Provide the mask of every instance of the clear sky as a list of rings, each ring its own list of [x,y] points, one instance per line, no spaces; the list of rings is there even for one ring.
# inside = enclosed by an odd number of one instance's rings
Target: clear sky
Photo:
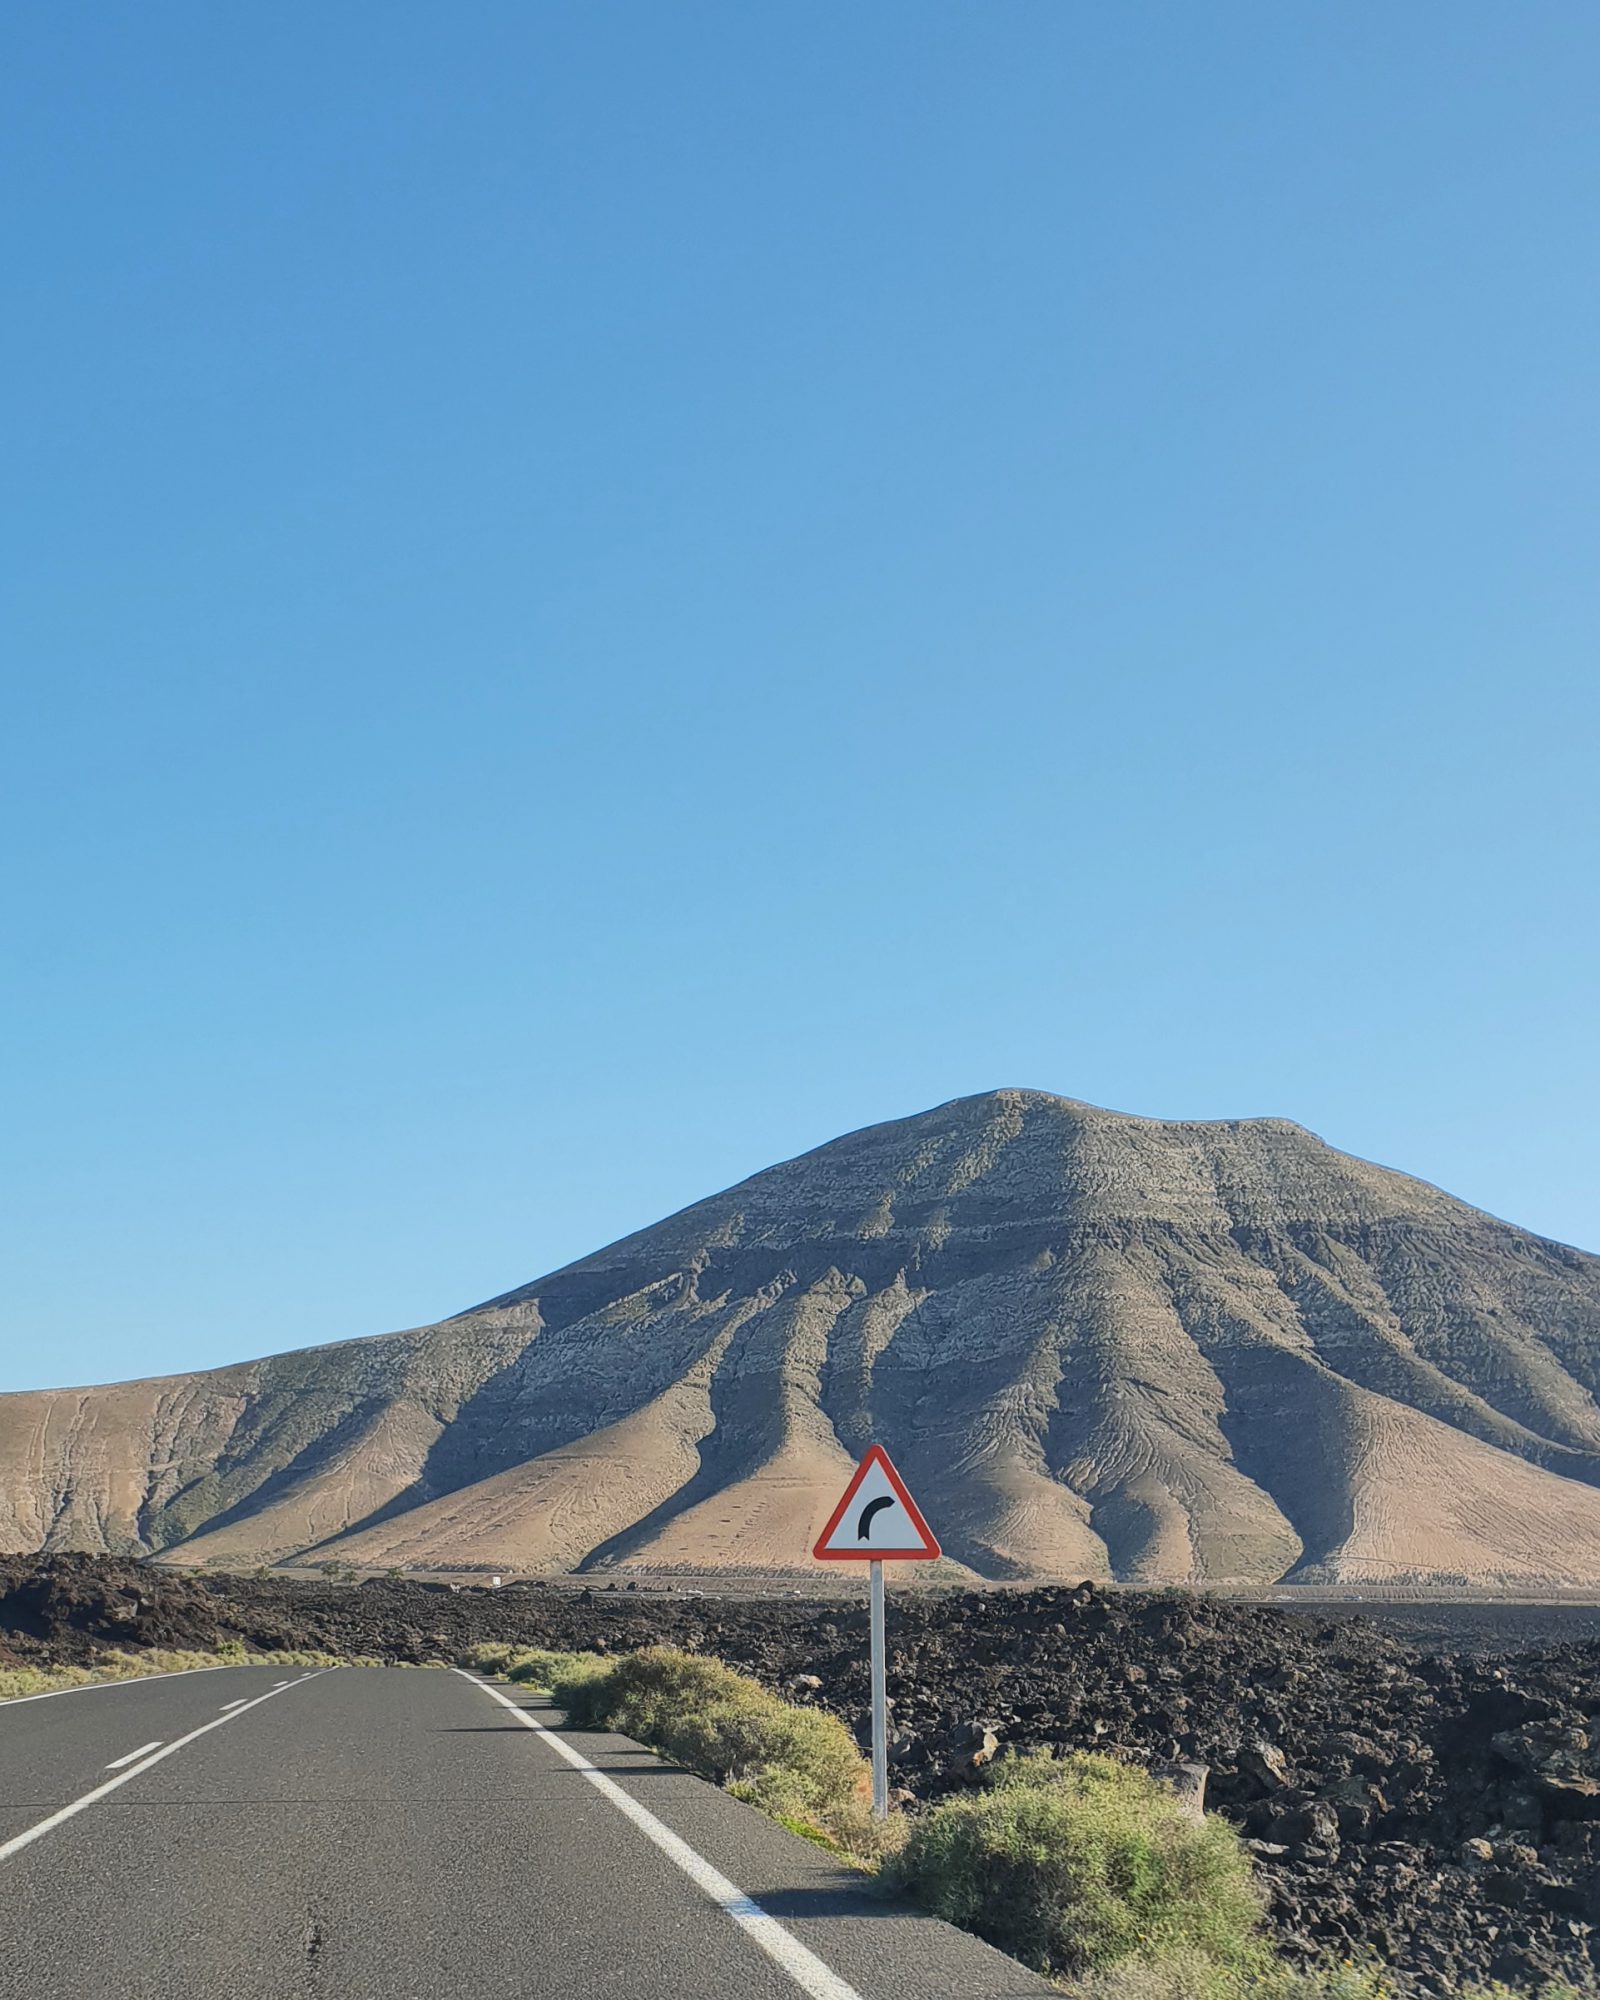
[[[1600,17],[1590,0],[1210,4],[1020,0],[215,5],[51,0],[0,24],[0,393],[4,398],[5,1270],[0,1385],[157,1373],[430,1320],[512,1286],[837,1132],[996,1085],[1034,1086],[1153,1116],[1283,1115],[1542,1232],[1600,1249],[1600,564]]]

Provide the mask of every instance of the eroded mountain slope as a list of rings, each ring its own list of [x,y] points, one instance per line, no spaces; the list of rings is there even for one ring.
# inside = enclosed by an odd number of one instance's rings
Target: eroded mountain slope
[[[487,1564],[507,1569],[800,1564],[854,1454],[878,1437],[910,1476],[954,1559],[985,1576],[1110,1574],[1144,1580],[1402,1580],[1444,1576],[1484,1586],[1600,1585],[1600,1261],[1510,1227],[1424,1184],[1338,1153],[1285,1120],[1182,1124],[1129,1118],[1035,1092],[1001,1091],[860,1132],[774,1168],[542,1280],[438,1326],[168,1381],[0,1398],[0,1547],[164,1548],[180,1560],[262,1561],[315,1550],[363,1564]]]

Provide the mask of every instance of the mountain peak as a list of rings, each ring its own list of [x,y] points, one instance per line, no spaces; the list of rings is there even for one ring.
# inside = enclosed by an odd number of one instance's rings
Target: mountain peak
[[[944,1111],[965,1107],[1015,1108],[1024,1111],[1064,1114],[1084,1120],[1139,1127],[1200,1131],[1224,1131],[1252,1127],[1268,1128],[1296,1134],[1319,1144],[1325,1143],[1307,1128],[1290,1119],[1270,1114],[1212,1119],[1176,1119],[1127,1112],[1038,1088],[1004,1086],[952,1099],[932,1110],[912,1117],[933,1117]]]
[[[1008,1086],[856,1131],[760,1172],[550,1275],[438,1325],[150,1384],[0,1399],[0,1546],[162,1548],[171,1560],[249,1562],[326,1553],[365,1565],[691,1569],[804,1567],[813,1536],[867,1442],[887,1444],[955,1561],[980,1576],[1109,1575],[1143,1581],[1456,1581],[1477,1587],[1600,1587],[1600,1263],[1496,1221],[1428,1185],[1341,1153],[1288,1119],[1155,1120]]]

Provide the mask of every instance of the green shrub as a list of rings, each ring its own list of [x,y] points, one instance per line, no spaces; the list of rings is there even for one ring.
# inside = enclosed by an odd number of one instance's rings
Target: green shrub
[[[830,1714],[789,1704],[719,1661],[656,1646],[554,1681],[552,1692],[575,1728],[611,1728],[645,1743],[770,1814],[859,1855],[881,1849],[885,1836],[871,1819],[869,1770],[846,1726]]]
[[[765,1693],[719,1661],[663,1647],[653,1647],[622,1656],[612,1663],[603,1683],[595,1681],[575,1691],[575,1703],[568,1717],[574,1727],[613,1728],[659,1747],[659,1740],[677,1718],[729,1698],[733,1689],[740,1685]]]
[[[1294,1965],[1275,1960],[1249,1969],[1227,1968],[1199,1953],[1179,1952],[1158,1961],[1132,1960],[1072,1982],[1067,1989],[1073,2000],[1397,2000],[1398,1989],[1382,1966],[1345,1963]],[[1584,2000],[1580,1990],[1559,1979],[1528,1988],[1514,1988],[1499,1982],[1462,1988],[1459,2000]]]
[[[242,1664],[261,1665],[330,1666],[345,1664],[378,1664],[368,1660],[350,1660],[326,1653],[303,1651],[248,1651],[238,1639],[225,1641],[212,1651],[189,1649],[107,1650],[93,1666],[69,1666],[0,1668],[0,1701],[69,1688],[101,1685],[136,1678]]]
[[[1071,1983],[1072,2000],[1395,2000],[1395,1989],[1380,1969],[1348,1964],[1295,1966],[1273,1961],[1246,1969],[1226,1967],[1199,1952],[1179,1951],[1159,1960],[1133,1959]]]
[[[1005,1759],[993,1767],[985,1790],[946,1801],[915,1825],[893,1874],[931,1910],[1045,1973],[1077,1977],[1134,1958],[1157,1963],[1182,1952],[1213,1968],[1263,1972],[1270,1961],[1260,1933],[1262,1902],[1238,1836],[1218,1818],[1195,1824],[1168,1789],[1146,1773],[1101,1755],[1079,1753],[1058,1760],[1045,1754]]]
[[[568,1652],[537,1648],[519,1650],[514,1655],[506,1671],[510,1681],[536,1687],[551,1693],[562,1707],[566,1707],[566,1697],[574,1687],[609,1671],[612,1662],[597,1654]]]
[[[511,1642],[491,1642],[477,1644],[466,1649],[456,1657],[458,1665],[489,1674],[503,1674],[519,1649]]]
[[[460,1665],[552,1692],[558,1683],[567,1685],[607,1670],[612,1663],[598,1654],[578,1653],[518,1645],[511,1642],[489,1642],[468,1648],[457,1658]]]

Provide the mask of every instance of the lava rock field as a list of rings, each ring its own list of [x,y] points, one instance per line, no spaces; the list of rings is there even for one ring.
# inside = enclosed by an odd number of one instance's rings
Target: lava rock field
[[[1317,1614],[1172,1592],[1104,1591],[1086,1584],[945,1595],[891,1592],[889,1622],[892,1779],[907,1802],[932,1800],[980,1780],[983,1763],[1010,1748],[1096,1748],[1148,1763],[1207,1766],[1206,1803],[1238,1825],[1256,1857],[1278,1942],[1293,1955],[1381,1956],[1406,1989],[1437,1996],[1492,1978],[1531,1988],[1554,1976],[1600,1992],[1600,1639],[1543,1637],[1521,1648],[1435,1634],[1419,1639],[1362,1616]],[[514,1583],[498,1590],[400,1579],[351,1584],[182,1573],[110,1557],[0,1557],[0,1664],[88,1663],[109,1646],[311,1648],[416,1663],[452,1661],[477,1642],[501,1641],[616,1652],[660,1642],[715,1654],[792,1699],[830,1708],[863,1735],[868,1703],[866,1606],[858,1599],[710,1595],[662,1583]]]

